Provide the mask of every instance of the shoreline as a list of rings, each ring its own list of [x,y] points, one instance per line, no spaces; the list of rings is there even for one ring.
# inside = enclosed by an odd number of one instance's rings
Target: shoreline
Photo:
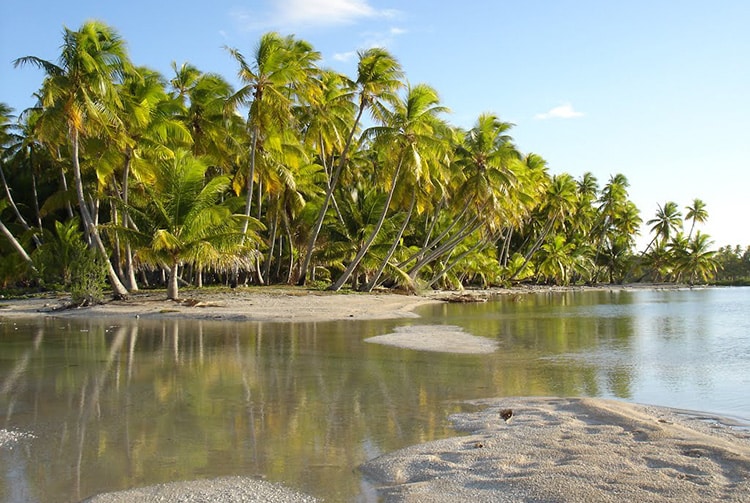
[[[167,300],[165,290],[146,290],[133,293],[125,300],[109,300],[97,305],[82,307],[69,307],[71,297],[65,294],[47,293],[19,299],[0,299],[0,319],[45,316],[49,317],[96,318],[194,319],[235,321],[300,322],[383,319],[419,318],[413,311],[419,306],[445,302],[484,302],[495,297],[558,292],[659,290],[690,289],[686,284],[627,284],[614,285],[550,287],[546,286],[525,286],[509,288],[471,289],[460,291],[430,291],[412,295],[389,292],[360,293],[356,292],[331,292],[307,289],[300,287],[268,287],[183,289],[181,298],[177,301]],[[715,288],[708,286],[696,288]]]
[[[750,499],[750,427],[718,415],[595,398],[515,398],[481,399],[463,403],[475,410],[450,417],[460,435],[412,446],[371,459],[357,468],[383,502],[458,501],[628,501],[744,501]],[[610,285],[593,287],[498,289],[404,295],[392,293],[334,293],[291,288],[264,288],[183,290],[181,302],[167,300],[162,290],[134,294],[127,301],[112,301],[92,307],[57,310],[70,300],[66,296],[48,295],[25,299],[0,300],[0,320],[35,317],[88,318],[196,319],[225,321],[302,322],[379,319],[418,318],[413,309],[423,305],[446,302],[482,302],[496,296],[573,291],[618,291],[652,289],[685,289],[684,285]],[[181,481],[97,495],[87,500],[92,502],[181,501],[277,501],[287,503],[318,500],[280,485],[248,477],[221,477],[216,479]],[[456,327],[445,327],[444,338],[430,341],[436,347],[412,347],[417,350],[455,352],[448,342],[456,336]],[[417,325],[410,330],[385,335],[402,336],[413,344],[425,327]],[[514,411],[509,422],[501,417],[505,409]],[[379,343],[401,345],[404,340]]]

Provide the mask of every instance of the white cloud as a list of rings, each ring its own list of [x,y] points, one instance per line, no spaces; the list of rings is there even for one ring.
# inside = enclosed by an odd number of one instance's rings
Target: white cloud
[[[357,52],[355,51],[348,51],[350,52],[337,53],[332,56],[335,61],[346,62],[351,60],[356,56]]]
[[[243,10],[234,12],[234,17],[244,26],[251,29],[294,29],[306,27],[334,26],[354,23],[360,20],[378,18],[391,18],[396,16],[397,12],[393,10],[379,10],[370,5],[369,0],[267,0],[265,4],[267,8],[260,12]]]
[[[575,110],[571,103],[564,103],[547,111],[547,112],[537,114],[533,117],[539,120],[556,119],[554,118],[567,119],[581,117],[584,113]]]

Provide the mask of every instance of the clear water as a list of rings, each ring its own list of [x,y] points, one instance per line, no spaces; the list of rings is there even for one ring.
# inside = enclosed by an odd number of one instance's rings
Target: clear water
[[[29,319],[0,321],[0,429],[30,432],[35,438],[0,448],[0,500],[10,502],[76,501],[98,493],[170,481],[230,475],[259,476],[332,501],[376,501],[355,467],[382,452],[454,434],[445,418],[462,407],[461,400],[501,396],[599,396],[710,412],[750,420],[750,288],[728,289],[554,293],[510,297],[484,304],[451,304],[424,307],[419,320],[279,324],[189,321]],[[462,326],[469,333],[498,340],[500,348],[492,355],[458,355],[422,352],[366,343],[362,340],[410,324],[446,324]]]

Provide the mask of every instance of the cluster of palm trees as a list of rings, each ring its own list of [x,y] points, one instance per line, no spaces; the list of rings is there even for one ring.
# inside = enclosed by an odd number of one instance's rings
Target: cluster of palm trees
[[[489,113],[481,115],[468,131],[451,125],[434,87],[408,84],[398,60],[382,47],[360,51],[356,76],[348,77],[319,66],[320,56],[307,41],[274,33],[264,34],[251,57],[228,47],[225,56],[234,60],[242,87],[236,90],[220,75],[204,73],[190,64],[173,65],[170,77],[131,63],[124,42],[112,27],[91,20],[76,31],[65,29],[59,59],[55,63],[32,56],[18,58],[16,65],[42,68],[46,75],[37,94],[38,106],[14,116],[8,106],[0,108],[0,138],[4,194],[0,208],[1,247],[15,249],[14,258],[0,268],[31,276],[44,266],[34,252],[75,237],[103,257],[114,296],[125,296],[145,282],[165,281],[170,299],[178,297],[178,282],[323,284],[336,291],[346,285],[368,291],[379,286],[458,288],[466,284],[496,285],[522,281],[557,283],[619,281],[639,274],[688,279],[707,278],[713,267],[705,234],[673,235],[676,219],[671,203],[660,209],[666,222],[654,223],[655,239],[641,257],[634,253],[635,238],[642,219],[628,195],[625,175],[613,175],[602,188],[590,172],[577,179],[568,174],[551,174],[542,156],[520,152],[509,133],[512,125]],[[687,216],[693,223],[705,220],[705,208],[694,208]],[[679,266],[662,264],[665,250],[679,257]]]
[[[643,253],[646,274],[656,281],[685,281],[691,284],[698,282],[705,282],[715,277],[720,265],[716,256],[716,251],[711,249],[712,243],[709,236],[698,231],[694,232],[696,223],[704,223],[709,217],[704,201],[696,198],[691,205],[687,206],[684,219],[676,202],[669,201],[663,205],[658,205],[655,217],[646,223],[651,226],[653,237]],[[683,227],[685,222],[690,222],[689,232],[685,236]]]

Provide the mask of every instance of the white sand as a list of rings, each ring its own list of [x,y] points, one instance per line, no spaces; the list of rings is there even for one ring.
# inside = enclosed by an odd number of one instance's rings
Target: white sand
[[[387,294],[332,293],[292,288],[270,288],[229,290],[203,289],[182,291],[180,301],[167,300],[164,293],[145,292],[133,294],[125,301],[109,301],[104,304],[81,308],[63,309],[70,301],[69,297],[51,295],[28,299],[0,301],[0,317],[11,318],[40,316],[99,318],[157,318],[208,319],[242,321],[264,321],[297,322],[343,320],[418,318],[413,308],[424,304],[440,302],[435,296],[426,296]]]
[[[366,339],[365,342],[381,344],[416,350],[427,351],[472,354],[482,354],[495,352],[498,345],[494,340],[469,334],[463,331],[461,327],[445,325],[416,325],[412,326],[397,327],[393,333],[376,336]]]
[[[698,419],[672,410],[597,399],[513,399],[479,401],[482,411],[452,416],[458,430],[470,432],[468,436],[445,439],[407,448],[375,459],[361,468],[378,487],[385,502],[500,502],[531,501],[577,502],[678,502],[750,501],[750,431],[722,426],[714,419]],[[507,424],[500,416],[500,409],[512,408],[514,415]]]
[[[262,480],[245,477],[224,477],[216,479],[169,483],[129,490],[104,494],[90,498],[84,501],[90,503],[147,503],[168,502],[191,503],[311,503],[320,501],[313,497],[296,492],[277,484],[273,484]]]

